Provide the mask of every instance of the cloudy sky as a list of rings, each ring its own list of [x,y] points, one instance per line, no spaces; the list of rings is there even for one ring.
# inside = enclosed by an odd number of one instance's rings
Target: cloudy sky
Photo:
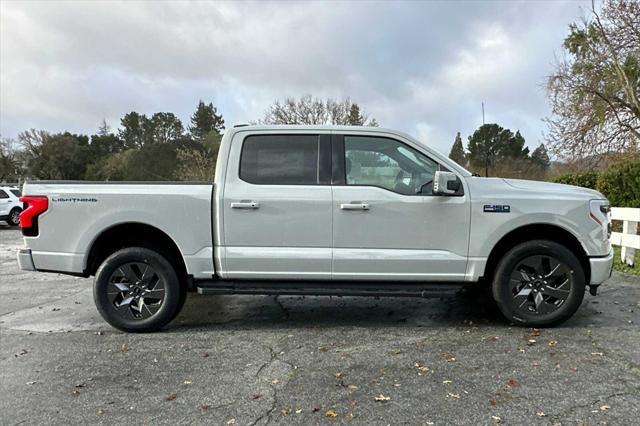
[[[562,54],[561,44],[570,23],[580,18],[588,4],[580,1],[480,2],[369,2],[361,1],[225,3],[201,1],[155,2],[77,1],[18,2],[0,1],[0,135],[11,138],[27,128],[93,133],[103,118],[114,128],[125,113],[133,110],[150,114],[159,111],[173,111],[186,123],[199,99],[215,103],[229,125],[258,120],[273,99],[309,93],[321,97],[352,97],[383,126],[402,130],[447,153],[457,131],[465,137],[481,124],[481,101],[486,103],[486,120],[522,132],[531,147],[542,141],[544,126],[541,120],[549,111],[543,85],[555,59]]]

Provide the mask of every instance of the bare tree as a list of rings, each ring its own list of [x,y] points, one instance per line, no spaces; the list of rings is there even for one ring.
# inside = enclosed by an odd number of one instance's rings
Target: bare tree
[[[22,132],[18,134],[18,143],[21,145],[28,155],[38,156],[42,145],[44,140],[50,134],[43,130],[37,130],[32,128],[32,129]]]
[[[632,0],[606,0],[599,12],[593,3],[588,16],[581,21],[570,25],[570,32],[564,42],[565,57],[557,62],[555,72],[547,79],[547,89],[552,108],[552,116],[546,119],[548,126],[547,138],[552,151],[561,157],[572,160],[588,157],[596,157],[602,154],[636,152],[640,149],[640,3]]]
[[[353,102],[348,98],[341,100],[331,98],[323,99],[315,98],[310,95],[305,95],[298,99],[292,98],[287,98],[282,101],[276,100],[266,112],[262,121],[264,124],[298,124],[359,125],[378,126],[377,121],[373,118],[370,119],[366,114],[362,113],[358,104]]]

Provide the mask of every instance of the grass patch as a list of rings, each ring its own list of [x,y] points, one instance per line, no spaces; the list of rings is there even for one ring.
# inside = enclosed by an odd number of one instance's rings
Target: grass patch
[[[614,246],[614,262],[613,266],[614,270],[634,275],[640,276],[640,250],[636,250],[635,257],[635,266],[631,267],[621,261],[620,254],[620,247]]]

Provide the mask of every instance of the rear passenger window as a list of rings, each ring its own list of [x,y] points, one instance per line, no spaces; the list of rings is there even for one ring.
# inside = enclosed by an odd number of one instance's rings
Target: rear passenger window
[[[15,197],[20,198],[21,196],[21,194],[19,190],[10,190],[10,191]]]
[[[255,135],[245,138],[242,149],[240,164],[240,178],[245,181],[256,184],[285,185],[313,185],[318,184],[319,135]]]
[[[0,199],[2,199],[9,198],[8,194],[3,190],[0,190]]]

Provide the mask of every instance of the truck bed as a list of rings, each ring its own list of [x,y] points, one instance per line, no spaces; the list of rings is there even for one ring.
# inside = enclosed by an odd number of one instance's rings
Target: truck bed
[[[38,217],[39,226],[38,235],[33,237],[25,236],[31,251],[34,267],[39,270],[84,274],[87,269],[87,259],[93,242],[104,232],[114,227],[130,223],[143,223],[162,231],[175,243],[183,256],[188,273],[197,278],[211,278],[214,273],[212,243],[212,198],[215,185],[207,182],[103,182],[78,181],[29,181],[24,184],[23,196],[48,196],[48,210]]]

